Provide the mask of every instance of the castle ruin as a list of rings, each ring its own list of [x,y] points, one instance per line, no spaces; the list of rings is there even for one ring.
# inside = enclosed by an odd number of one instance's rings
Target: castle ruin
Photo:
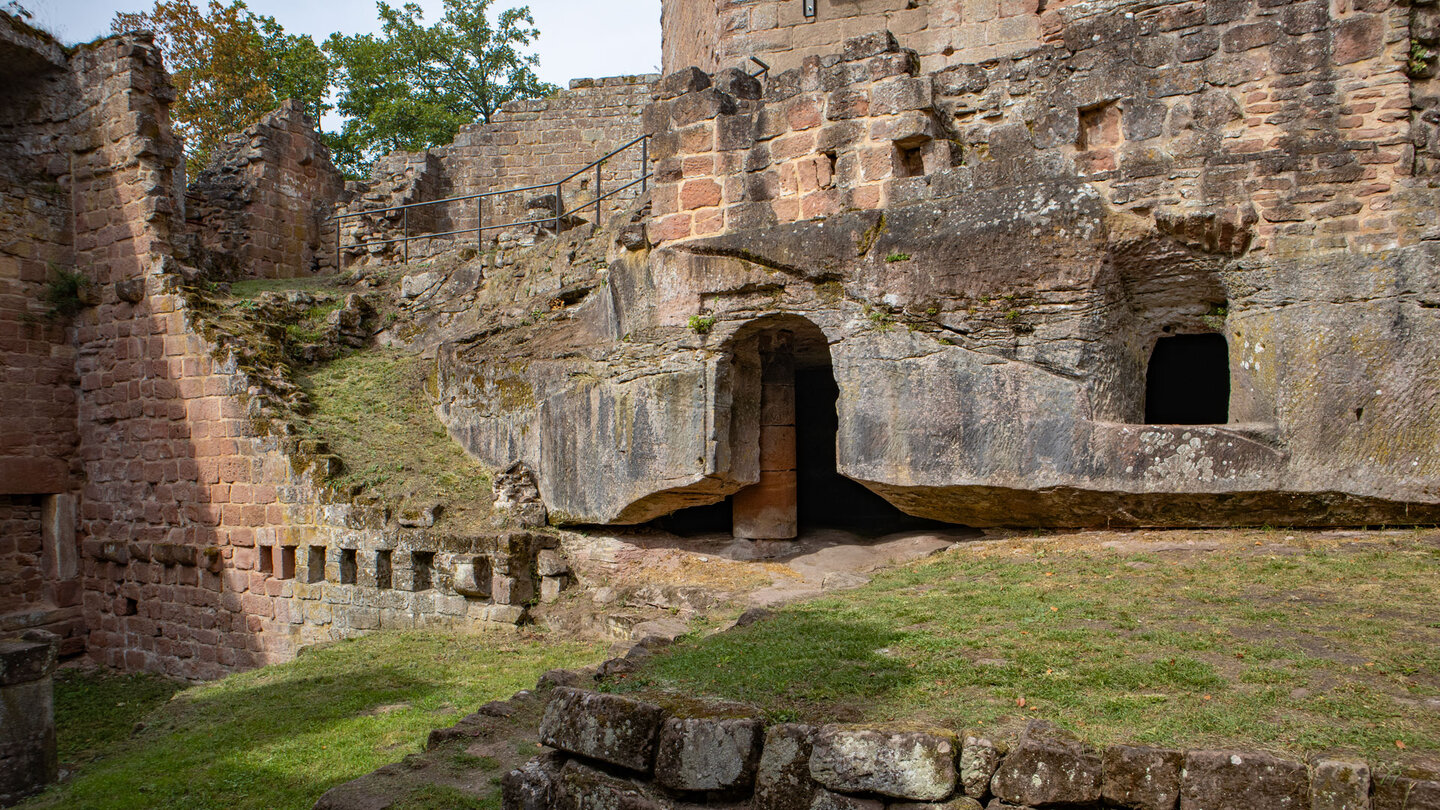
[[[188,187],[167,110],[174,95],[152,39],[136,32],[69,49],[7,17],[0,21],[0,350],[0,632],[43,627],[106,665],[202,679],[288,657],[300,646],[380,627],[510,625],[567,582],[554,531],[523,520],[484,534],[458,535],[326,486],[340,459],[287,430],[282,415],[295,392],[207,321],[206,284],[242,278],[287,278],[401,261],[411,236],[485,249],[443,277],[407,276],[404,294],[506,304],[457,308],[422,340],[438,359],[436,416],[465,451],[496,470],[513,469],[554,527],[692,520],[755,539],[791,538],[809,522],[922,519],[974,526],[1357,525],[1440,521],[1440,223],[1436,6],[1387,0],[1200,0],[1060,2],[925,0],[668,0],[663,5],[664,75],[578,81],[552,98],[515,103],[442,148],[384,158],[368,181],[344,183],[299,108],[289,104],[228,141]],[[579,222],[487,231],[559,208],[581,213],[604,239],[602,256],[522,269],[492,255],[577,237]],[[558,200],[471,196],[555,182],[629,142],[638,144],[568,184]],[[48,317],[45,290],[63,273],[81,274],[74,317]],[[530,299],[549,302],[550,316],[508,318]],[[463,197],[398,215],[385,207]],[[627,192],[584,209],[605,187]]]

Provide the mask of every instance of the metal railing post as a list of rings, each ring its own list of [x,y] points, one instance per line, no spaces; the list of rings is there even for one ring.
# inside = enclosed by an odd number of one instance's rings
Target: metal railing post
[[[641,162],[640,166],[641,178],[641,190],[644,194],[648,189],[648,133],[641,136]]]
[[[555,212],[555,219],[554,228],[557,239],[560,233],[562,213],[562,192],[563,180],[555,185],[555,200],[554,204]]]
[[[408,207],[402,209],[402,240],[404,261],[407,267],[409,263],[408,240]]]
[[[595,221],[592,225],[592,234],[597,232],[600,224],[602,207],[602,180],[601,169],[602,163],[596,163],[595,170]]]
[[[341,248],[341,219],[337,217],[335,221],[336,231],[336,251],[335,262],[337,269],[337,273],[343,272],[344,268],[343,260],[343,256]]]
[[[476,231],[477,239],[477,254],[483,251],[483,197],[477,197],[477,227]]]

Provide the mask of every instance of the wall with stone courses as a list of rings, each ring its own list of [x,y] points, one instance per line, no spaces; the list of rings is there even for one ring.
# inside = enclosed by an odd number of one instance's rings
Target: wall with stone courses
[[[1396,204],[1413,171],[1410,84],[1403,71],[1409,49],[1409,9],[1396,5],[1332,8],[1325,2],[1303,2],[1274,6],[1177,1],[1128,15],[1068,13],[1059,35],[1067,45],[1041,48],[1022,57],[922,74],[913,55],[873,38],[853,39],[844,61],[809,59],[803,68],[774,76],[758,105],[739,101],[709,87],[661,104],[656,116],[655,238],[662,241],[723,232],[740,222],[808,219],[846,209],[875,209],[946,193],[946,176],[991,174],[1008,161],[1054,155],[1103,191],[1114,205],[1140,212],[1220,210],[1239,220],[1259,216],[1250,253],[1296,254],[1319,249],[1377,250],[1416,242],[1435,219],[1424,201]],[[900,148],[919,149],[907,167]]]
[[[0,385],[0,411],[6,416],[0,424],[0,494],[68,492],[76,437],[72,366],[75,355],[67,339],[65,318],[51,316],[43,295],[56,270],[72,268],[69,164],[63,156],[71,91],[68,73],[34,51],[9,42],[3,35],[14,34],[7,18],[0,18],[0,235],[0,317],[0,366],[6,370]]]
[[[640,115],[649,101],[654,75],[572,80],[569,88],[546,98],[510,102],[497,111],[490,122],[463,126],[451,144],[415,153],[395,152],[378,160],[368,181],[346,185],[351,198],[343,213],[355,213],[418,202],[555,183],[642,134]],[[411,208],[407,213],[409,234],[460,232],[433,244],[426,240],[410,243],[411,256],[425,255],[453,244],[476,244],[477,201],[466,201]],[[402,246],[378,244],[401,237],[405,224],[399,211],[346,219],[343,228],[343,251],[348,259],[365,254],[400,255]],[[545,188],[485,198],[483,214],[486,225],[540,219],[553,209],[527,209],[525,204],[554,191]],[[604,163],[600,178],[603,194],[641,178],[641,149],[638,144]],[[566,183],[562,191],[565,207],[586,222],[594,221],[594,210],[575,210],[594,198],[595,174],[590,171]],[[602,216],[608,217],[641,196],[638,184],[604,200]],[[485,242],[497,240],[498,230],[486,230]]]
[[[691,0],[666,0],[662,8],[663,68],[668,73],[693,65],[711,72],[728,67],[754,68],[748,57],[755,56],[779,72],[799,67],[806,58],[837,53],[845,40],[881,29],[895,33],[903,46],[918,52],[924,72],[1016,54],[1050,41],[1059,24],[1059,10],[1073,3],[1036,0],[816,0],[816,16],[805,18],[801,0],[716,0],[696,3]]]
[[[712,74],[721,68],[717,50],[720,40],[720,25],[719,0],[663,0],[661,8],[662,56],[662,71],[668,74],[692,65]]]
[[[0,495],[0,616],[35,608],[43,602],[44,586],[42,553],[43,547],[40,499],[35,495]]]
[[[186,211],[190,228],[202,249],[202,256],[192,258],[205,264],[212,277],[285,278],[308,275],[333,265],[335,225],[324,222],[332,215],[344,189],[344,178],[331,162],[329,152],[316,130],[316,124],[297,101],[289,100],[241,133],[227,136],[215,149],[210,163],[191,184]]]
[[[554,749],[502,777],[502,806],[508,810],[610,806],[743,806],[759,810],[834,807],[863,809],[941,807],[953,809],[1064,807],[1080,810],[1121,807],[1149,810],[1214,807],[1308,810],[1397,810],[1435,806],[1440,800],[1440,774],[1418,770],[1384,775],[1359,757],[1319,755],[1304,762],[1260,751],[1203,749],[1185,750],[1118,744],[1099,749],[1047,721],[1031,721],[1014,740],[975,730],[963,732],[914,724],[767,724],[753,707],[715,699],[659,693],[609,694],[561,686],[553,689],[539,731],[539,742]],[[542,679],[542,689],[559,681],[580,682],[575,673],[559,672]]]
[[[488,124],[473,124],[461,129],[452,143],[433,151],[439,156],[447,196],[458,196],[555,182],[641,135],[641,113],[650,100],[651,86],[658,76],[642,75],[572,80],[569,89],[547,98],[512,102],[502,107]],[[600,174],[605,191],[639,179],[641,172],[639,145],[607,161]],[[484,213],[487,223],[533,218],[524,208],[525,201],[548,192],[540,190],[486,199]],[[562,191],[567,210],[594,199],[594,171],[568,182]],[[474,227],[476,220],[474,201],[446,207],[446,230]],[[606,217],[640,195],[638,186],[605,201]],[[593,210],[577,212],[588,221],[594,221]]]
[[[52,227],[58,260],[82,269],[93,280],[94,299],[55,344],[34,353],[59,358],[80,393],[58,401],[50,415],[76,435],[62,454],[79,472],[80,588],[63,589],[84,611],[71,622],[89,631],[89,653],[110,666],[202,679],[292,656],[297,646],[379,627],[444,626],[514,626],[535,592],[533,557],[548,541],[525,533],[459,538],[393,527],[379,509],[336,504],[322,482],[335,469],[333,456],[295,442],[266,406],[264,387],[237,364],[235,352],[206,337],[183,285],[188,275],[174,258],[182,155],[167,121],[172,93],[158,52],[146,36],[128,35],[81,47],[62,71],[64,117],[39,109],[55,131],[35,140],[33,155],[74,187],[54,204],[75,202],[75,212],[34,207]],[[66,555],[51,554],[46,542],[75,540],[61,525],[72,503],[67,496],[15,497],[2,492],[6,545],[0,548],[0,571],[12,586],[5,594],[27,616],[33,603],[61,590],[49,570],[74,567]],[[18,105],[7,136],[22,131],[38,108]],[[392,559],[387,583],[377,571],[381,552]],[[7,181],[5,192],[20,197],[24,185]],[[31,267],[29,254],[4,267]],[[256,183],[284,181],[267,172]]]

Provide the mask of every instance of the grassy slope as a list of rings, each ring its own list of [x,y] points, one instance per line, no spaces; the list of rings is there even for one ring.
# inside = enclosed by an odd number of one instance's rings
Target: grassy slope
[[[430,729],[448,725],[481,704],[532,686],[545,669],[593,663],[603,657],[602,647],[537,636],[380,633],[308,651],[294,662],[231,676],[217,682],[184,689],[145,717],[146,728],[130,737],[136,714],[113,711],[116,703],[152,705],[174,687],[152,679],[90,674],[64,677],[57,686],[59,734],[68,762],[82,761],[75,779],[22,806],[28,810],[43,808],[140,808],[233,809],[308,808],[326,790],[420,749]]]
[[[361,485],[365,494],[380,497],[390,503],[426,504],[445,503],[447,511],[441,515],[442,526],[460,528],[478,523],[486,517],[492,500],[487,472],[452,440],[434,415],[428,390],[435,362],[380,347],[350,354],[307,371],[302,381],[315,410],[307,419],[317,434],[324,437],[347,467],[339,482],[342,487]]]
[[[1031,717],[1051,719],[1098,743],[1125,741],[1171,745],[1234,744],[1300,753],[1325,749],[1356,749],[1383,763],[1401,754],[1397,741],[1412,751],[1440,751],[1440,714],[1419,704],[1440,694],[1440,627],[1432,603],[1440,587],[1440,544],[1433,533],[1428,541],[1411,536],[1360,551],[1300,538],[1304,553],[1269,554],[1252,546],[1197,556],[1068,549],[1043,541],[1007,544],[992,553],[952,552],[925,563],[883,574],[865,588],[784,609],[776,617],[730,633],[683,642],[622,688],[663,687],[752,701],[776,718],[818,721],[916,719],[957,728],[1013,729]]]

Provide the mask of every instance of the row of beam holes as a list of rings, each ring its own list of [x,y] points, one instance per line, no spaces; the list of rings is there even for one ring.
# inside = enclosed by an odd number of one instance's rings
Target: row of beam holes
[[[296,574],[296,546],[259,546],[259,572],[281,579],[293,579]],[[418,591],[432,589],[433,583],[434,552],[415,551],[411,553],[411,563],[414,574],[414,590]],[[326,550],[325,546],[308,546],[307,583],[318,583],[325,580]],[[393,552],[389,550],[376,551],[376,586],[380,589],[393,589]],[[339,564],[339,584],[356,585],[358,578],[358,551],[354,549],[342,549]]]

